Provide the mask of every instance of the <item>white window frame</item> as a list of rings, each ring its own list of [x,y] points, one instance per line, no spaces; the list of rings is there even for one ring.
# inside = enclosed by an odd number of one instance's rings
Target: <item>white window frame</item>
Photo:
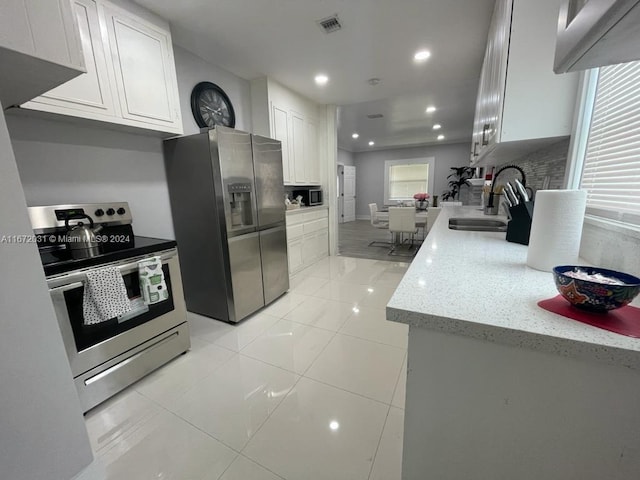
[[[389,195],[389,176],[391,166],[399,165],[428,164],[428,178],[427,193],[433,196],[434,189],[435,157],[425,157],[423,158],[400,159],[394,160],[385,160],[384,179],[384,200],[385,204],[390,204],[399,201],[398,199],[390,200]],[[412,195],[411,197],[402,199],[400,201],[414,200]]]
[[[583,71],[580,77],[571,139],[569,149],[564,181],[564,188],[571,189],[579,189],[584,165],[592,116],[596,98],[599,68]],[[640,239],[640,227],[638,226],[594,215],[585,214],[585,223]]]

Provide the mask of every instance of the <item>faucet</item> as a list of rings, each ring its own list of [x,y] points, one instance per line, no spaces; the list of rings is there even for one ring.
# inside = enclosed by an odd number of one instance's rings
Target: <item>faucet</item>
[[[524,187],[526,187],[526,177],[524,172],[522,168],[516,165],[506,165],[498,170],[498,171],[493,178],[491,189],[487,205],[488,208],[494,208],[493,202],[494,198],[494,189],[497,183],[498,176],[505,170],[510,169],[515,169],[519,171],[523,180],[521,182]]]

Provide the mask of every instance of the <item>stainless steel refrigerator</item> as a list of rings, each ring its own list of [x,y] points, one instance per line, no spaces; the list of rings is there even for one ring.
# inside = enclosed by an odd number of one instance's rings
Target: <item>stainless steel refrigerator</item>
[[[203,133],[170,139],[164,142],[165,164],[174,226],[179,252],[186,304],[189,311],[229,322],[238,322],[280,296],[289,289],[281,142],[225,127],[217,127]]]

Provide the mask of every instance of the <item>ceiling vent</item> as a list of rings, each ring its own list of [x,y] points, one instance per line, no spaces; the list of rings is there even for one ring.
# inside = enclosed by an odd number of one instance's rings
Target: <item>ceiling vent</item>
[[[341,30],[342,26],[338,18],[337,13],[331,16],[320,20],[316,22],[320,27],[324,33],[332,33]]]
[[[372,119],[384,118],[384,115],[379,113],[377,114],[371,114],[367,115],[367,118]]]

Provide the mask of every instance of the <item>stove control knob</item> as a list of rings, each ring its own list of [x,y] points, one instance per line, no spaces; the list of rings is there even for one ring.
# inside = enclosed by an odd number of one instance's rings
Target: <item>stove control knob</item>
[[[97,209],[94,213],[96,217],[100,217],[104,215],[105,213],[103,209]]]
[[[115,210],[113,208],[109,208],[108,210],[107,208],[106,214],[110,216],[114,215],[115,214]]]
[[[127,212],[126,211],[125,209],[121,207],[122,208],[118,208],[117,212],[119,215],[123,215]]]

